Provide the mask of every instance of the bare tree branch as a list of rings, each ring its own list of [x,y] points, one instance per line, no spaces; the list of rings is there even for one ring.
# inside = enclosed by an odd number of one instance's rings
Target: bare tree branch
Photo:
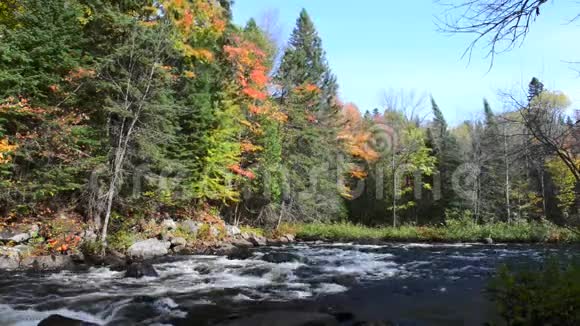
[[[447,8],[444,12],[443,17],[437,19],[437,24],[440,31],[455,34],[475,34],[475,38],[463,53],[463,57],[468,56],[470,60],[474,49],[479,43],[486,41],[488,50],[487,57],[491,58],[490,70],[496,54],[508,51],[522,44],[529,32],[532,24],[540,14],[540,8],[549,0],[465,0],[460,4],[441,3]]]

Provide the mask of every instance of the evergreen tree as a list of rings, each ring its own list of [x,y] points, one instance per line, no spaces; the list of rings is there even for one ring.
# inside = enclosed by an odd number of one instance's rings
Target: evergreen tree
[[[480,188],[481,208],[482,217],[491,220],[501,218],[505,216],[504,203],[504,190],[502,174],[503,169],[502,152],[502,146],[503,142],[497,119],[488,102],[484,99],[484,113],[485,117],[483,131],[481,139],[481,152],[482,156],[481,171],[481,184]]]
[[[283,155],[288,176],[289,190],[291,194],[286,195],[286,199],[302,218],[325,219],[342,218],[345,212],[343,203],[337,185],[341,171],[340,163],[337,157],[340,151],[337,141],[339,107],[335,103],[337,88],[335,78],[328,67],[320,39],[311,20],[306,11],[302,10],[275,78],[280,86],[278,97],[280,103],[289,116],[284,130]]]
[[[448,209],[459,208],[461,203],[459,198],[455,193],[453,188],[452,179],[453,174],[461,163],[459,146],[454,135],[450,133],[447,123],[441,111],[433,98],[431,99],[432,108],[434,117],[431,135],[433,139],[433,154],[437,159],[437,166],[439,177],[441,181],[440,193],[441,197],[435,204],[434,216],[444,216],[445,210]]]
[[[537,78],[533,77],[529,84],[528,91],[528,101],[530,101],[544,91],[544,86],[542,82]]]

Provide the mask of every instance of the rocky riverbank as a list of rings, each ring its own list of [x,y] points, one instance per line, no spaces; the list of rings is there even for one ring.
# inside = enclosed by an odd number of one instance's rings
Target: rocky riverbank
[[[23,225],[13,228],[6,228],[0,232],[0,270],[27,270],[50,271],[73,268],[80,265],[91,265],[109,266],[118,269],[123,269],[135,262],[141,262],[168,255],[244,255],[245,250],[260,246],[285,244],[295,241],[295,236],[289,233],[266,237],[255,229],[248,229],[222,223],[208,223],[190,220],[176,221],[169,217],[159,222],[149,220],[147,232],[137,232],[132,235],[130,243],[126,243],[126,248],[109,247],[105,256],[99,254],[100,250],[96,233],[92,228],[68,227],[64,231],[38,224]],[[61,225],[77,225],[74,221],[61,221]]]

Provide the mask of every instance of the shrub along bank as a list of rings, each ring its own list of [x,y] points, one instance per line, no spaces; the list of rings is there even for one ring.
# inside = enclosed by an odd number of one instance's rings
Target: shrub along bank
[[[413,241],[424,242],[479,242],[526,243],[557,243],[580,242],[580,235],[573,230],[560,227],[548,222],[538,222],[518,221],[510,223],[503,222],[480,224],[458,220],[451,220],[442,225],[432,226],[415,226],[411,225],[396,227],[369,227],[347,223],[326,224],[320,223],[294,225],[298,239],[307,240],[344,241],[394,241],[409,242]]]

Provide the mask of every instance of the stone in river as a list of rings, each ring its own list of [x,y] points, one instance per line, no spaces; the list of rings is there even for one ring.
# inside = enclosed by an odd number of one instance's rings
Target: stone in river
[[[75,319],[66,317],[59,315],[51,315],[43,320],[37,325],[40,326],[97,326],[99,325],[93,323],[87,322],[80,320]]]
[[[159,275],[158,274],[152,265],[147,263],[133,263],[128,266],[124,277],[131,278],[154,277],[158,277]]]
[[[338,320],[334,316],[324,313],[293,311],[271,311],[246,317],[239,318],[234,320],[218,324],[221,326],[300,326],[336,326],[340,325]]]

